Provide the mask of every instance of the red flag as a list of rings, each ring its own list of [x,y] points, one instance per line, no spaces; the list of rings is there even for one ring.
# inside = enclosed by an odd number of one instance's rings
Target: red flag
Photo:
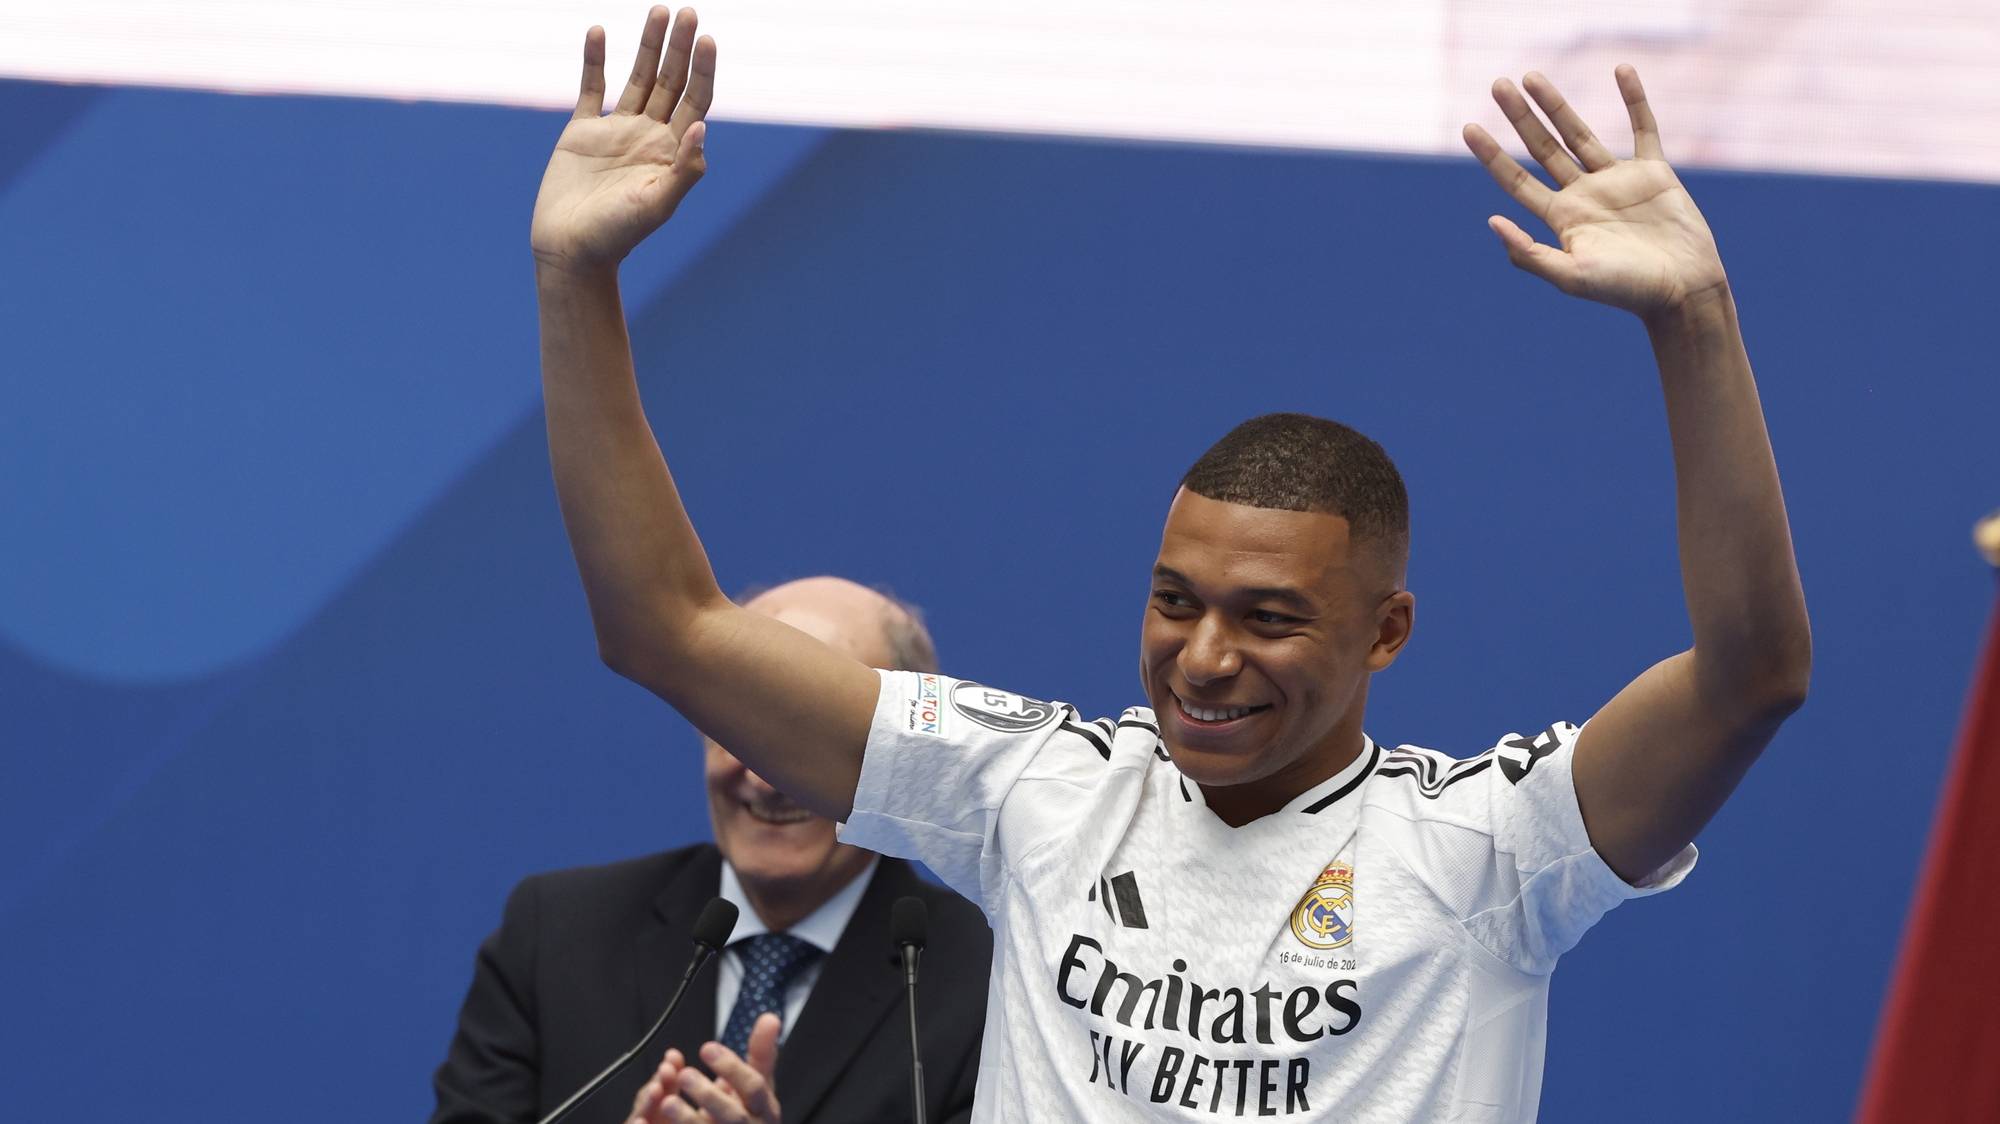
[[[1856,1124],[1992,1124],[2000,1119],[2000,608],[1997,604],[1966,705],[1960,736],[1949,769],[1895,972],[1878,1029],[1878,1036]]]

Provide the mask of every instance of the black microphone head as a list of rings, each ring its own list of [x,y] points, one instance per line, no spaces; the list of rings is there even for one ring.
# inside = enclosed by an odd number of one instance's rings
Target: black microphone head
[[[733,903],[717,897],[706,904],[696,921],[693,932],[693,942],[712,951],[719,950],[725,946],[738,920],[738,909]]]
[[[892,904],[891,925],[894,942],[898,948],[913,947],[920,949],[925,947],[927,937],[928,911],[925,902],[915,897],[902,897]]]

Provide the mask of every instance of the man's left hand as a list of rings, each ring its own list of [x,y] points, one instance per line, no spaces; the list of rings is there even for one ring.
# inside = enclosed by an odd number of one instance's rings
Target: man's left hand
[[[1504,190],[1551,228],[1561,248],[1538,243],[1511,220],[1497,214],[1488,219],[1514,264],[1571,294],[1631,311],[1648,320],[1727,293],[1727,280],[1709,227],[1663,154],[1657,128],[1635,69],[1620,65],[1615,75],[1634,133],[1634,157],[1616,158],[1545,76],[1530,72],[1523,84],[1562,138],[1558,142],[1512,82],[1499,79],[1492,94],[1527,148],[1558,186],[1553,190],[1522,167],[1479,125],[1467,124],[1463,140]]]
[[[715,1074],[712,1079],[686,1063],[678,1050],[669,1050],[652,1079],[640,1090],[626,1124],[781,1124],[781,1111],[774,1087],[780,1020],[768,1012],[755,1022],[748,1044],[748,1061],[716,1042],[705,1044],[699,1055]]]

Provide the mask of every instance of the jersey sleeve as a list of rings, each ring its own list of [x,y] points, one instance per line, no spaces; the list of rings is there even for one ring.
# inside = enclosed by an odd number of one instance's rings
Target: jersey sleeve
[[[1627,883],[1605,863],[1589,841],[1575,791],[1572,763],[1579,727],[1562,722],[1532,736],[1510,735],[1484,755],[1437,770],[1428,808],[1412,807],[1400,850],[1474,940],[1499,959],[1526,973],[1545,974],[1604,915],[1625,900],[1654,894],[1677,885],[1693,867],[1698,854],[1692,845],[1636,885]],[[1399,751],[1391,753],[1379,773],[1386,774],[1415,765]]]
[[[1024,777],[1049,770],[1036,767],[1070,711],[1068,707],[934,674],[881,670],[882,681],[851,814],[840,830],[841,841],[878,852],[922,861],[950,887],[983,909],[1006,877],[1008,850],[1019,852],[1058,827],[1064,812],[1060,801],[1021,800]],[[999,831],[1006,807],[1007,839]]]

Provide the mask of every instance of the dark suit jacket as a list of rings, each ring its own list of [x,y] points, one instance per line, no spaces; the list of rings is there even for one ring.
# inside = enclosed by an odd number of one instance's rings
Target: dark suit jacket
[[[434,1076],[438,1105],[431,1124],[536,1121],[635,1044],[658,1017],[691,957],[693,920],[720,888],[721,854],[703,844],[642,859],[528,877],[509,896],[501,927],[483,943],[449,1056]],[[923,879],[904,863],[884,857],[783,1044],[775,1081],[785,1124],[859,1124],[910,1120],[910,1049],[901,964],[890,942],[891,903],[908,894],[925,900],[930,920],[918,1004],[929,1121],[967,1121],[976,1079],[991,954],[991,930],[974,906]],[[583,1105],[571,1119],[583,1124],[620,1124],[669,1045],[689,1054],[716,1035],[716,965],[701,971],[653,1049]]]

